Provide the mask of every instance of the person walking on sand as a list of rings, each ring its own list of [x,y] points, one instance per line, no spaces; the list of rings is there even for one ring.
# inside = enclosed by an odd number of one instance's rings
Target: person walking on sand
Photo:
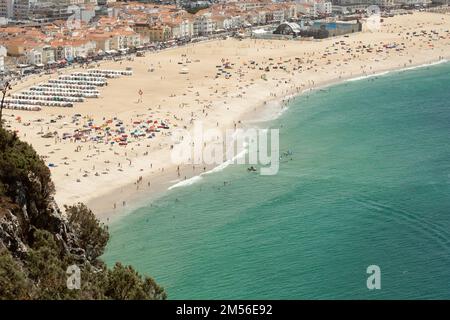
[[[143,102],[142,99],[143,92],[142,89],[139,89],[138,93],[139,97],[138,99],[138,103],[142,103]]]

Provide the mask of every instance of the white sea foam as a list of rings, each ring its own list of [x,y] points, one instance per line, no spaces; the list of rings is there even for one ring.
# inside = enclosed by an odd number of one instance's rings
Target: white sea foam
[[[438,61],[426,64],[419,65],[410,67],[407,67],[400,70],[398,71],[403,71],[412,70],[416,69],[430,66],[437,65],[448,62],[448,60],[444,59]]]
[[[171,190],[175,188],[189,186],[202,180],[202,176],[207,175],[212,173],[216,173],[222,171],[226,168],[231,164],[232,164],[238,159],[243,157],[247,154],[248,150],[247,145],[248,147],[248,144],[244,142],[243,149],[240,153],[233,157],[232,159],[225,161],[212,169],[201,174],[179,182],[169,187],[168,190]],[[236,136],[237,135],[233,135],[234,140]]]
[[[393,72],[399,72],[417,69],[420,68],[432,66],[441,64],[446,63],[449,61],[445,59],[444,59],[437,61],[433,62],[404,68],[396,70],[386,71],[369,75],[361,76],[353,78],[347,80],[345,81],[350,82],[362,80],[374,77],[383,76],[389,74]]]
[[[224,162],[210,170],[206,172],[201,174],[201,176],[222,171],[226,168],[231,164],[232,164],[238,159],[243,157],[247,154],[248,150],[245,145],[244,148],[239,154],[238,154],[231,159]]]
[[[368,75],[362,76],[357,77],[346,80],[347,82],[351,82],[356,81],[367,79],[374,77],[376,77],[386,75],[390,73],[390,71],[384,71],[386,72],[382,72]]]
[[[168,190],[171,190],[175,188],[187,186],[191,185],[201,180],[203,178],[200,176],[194,176],[190,178],[179,182],[174,185],[169,187]]]
[[[287,104],[286,106],[285,106],[282,108],[280,110],[276,115],[276,117],[274,119],[280,118],[289,108]]]

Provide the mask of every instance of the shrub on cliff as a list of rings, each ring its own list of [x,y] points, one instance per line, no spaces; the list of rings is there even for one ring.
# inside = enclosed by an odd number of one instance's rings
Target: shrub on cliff
[[[80,247],[84,249],[86,255],[89,260],[94,260],[103,254],[104,250],[109,239],[109,235],[107,227],[99,222],[96,218],[94,214],[86,205],[81,203],[66,208],[66,212],[69,223],[73,230],[75,230],[78,236]]]
[[[33,239],[29,253],[24,262],[24,264],[28,273],[28,277],[35,285],[30,293],[31,299],[59,299],[76,298],[77,294],[67,288],[66,282],[67,276],[65,271],[69,263],[70,256],[64,256],[55,241],[53,236],[50,232],[42,230],[35,230],[32,235]]]
[[[18,262],[12,257],[8,250],[4,249],[0,249],[0,299],[27,299],[30,297],[29,292],[30,287],[29,282],[27,278],[23,272],[22,268]]]
[[[150,297],[157,300],[166,299],[166,294],[163,289],[156,284],[153,279],[147,277],[143,279],[141,275],[131,266],[124,266],[120,263],[116,263],[113,269],[108,271],[108,278],[105,294],[113,299],[120,300],[125,300],[146,299]]]
[[[33,202],[38,210],[44,210],[47,206],[54,191],[54,185],[51,179],[50,171],[44,162],[30,145],[19,140],[16,134],[8,132],[4,129],[0,129],[0,195],[4,194],[14,200],[20,195],[19,192],[24,191],[27,195],[28,205]]]

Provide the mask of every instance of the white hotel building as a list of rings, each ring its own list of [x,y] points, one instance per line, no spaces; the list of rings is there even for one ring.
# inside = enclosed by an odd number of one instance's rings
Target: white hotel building
[[[0,47],[0,72],[6,71],[5,70],[5,65],[4,60],[7,54],[7,49],[5,47],[1,46]]]
[[[13,17],[14,1],[15,0],[0,0],[0,17],[5,18],[11,18]]]

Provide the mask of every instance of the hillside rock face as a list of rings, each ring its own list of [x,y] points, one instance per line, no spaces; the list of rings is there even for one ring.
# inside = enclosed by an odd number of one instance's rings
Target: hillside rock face
[[[23,233],[22,228],[17,217],[13,214],[11,210],[6,210],[1,214],[0,223],[0,247],[7,248],[10,252],[14,252],[16,255],[20,255],[26,254],[28,250],[21,237]]]
[[[76,233],[72,232],[65,216],[61,211],[54,200],[50,201],[47,207],[43,210],[38,210],[36,204],[28,198],[24,189],[19,185],[16,192],[17,196],[14,202],[8,202],[6,198],[0,201],[0,247],[6,248],[16,257],[22,257],[28,252],[28,248],[32,240],[32,232],[34,228],[46,230],[53,234],[58,245],[62,249],[64,253],[74,255],[80,263],[86,262],[85,254],[83,249],[77,246],[77,238]]]

